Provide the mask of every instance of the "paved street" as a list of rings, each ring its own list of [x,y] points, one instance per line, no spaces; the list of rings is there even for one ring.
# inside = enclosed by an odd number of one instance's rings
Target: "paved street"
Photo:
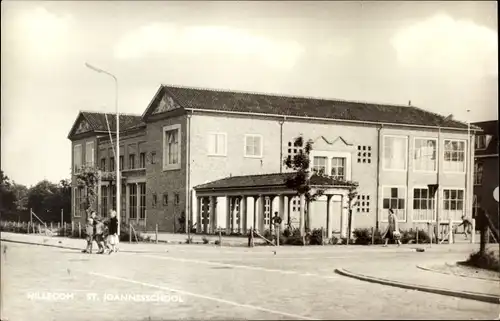
[[[249,248],[222,248],[206,246],[189,246],[149,245],[156,250],[139,253],[123,252],[111,255],[86,255],[74,250],[3,242],[2,247],[2,320],[149,320],[172,319],[400,319],[493,319],[499,315],[498,305],[378,285],[344,277],[334,273],[335,268],[357,268],[371,264],[379,269],[404,264],[438,262],[461,259],[466,254],[445,251],[418,253],[407,248],[329,247],[282,247],[276,250],[268,247]],[[116,295],[150,295],[163,293],[162,302],[154,302],[159,297],[151,297],[145,302],[133,302],[131,297],[116,297]],[[68,293],[68,297],[54,298],[55,293]]]

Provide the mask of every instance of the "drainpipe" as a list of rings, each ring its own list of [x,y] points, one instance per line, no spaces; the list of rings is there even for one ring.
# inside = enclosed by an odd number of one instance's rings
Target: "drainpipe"
[[[282,121],[281,119],[279,122],[280,126],[280,173],[282,173],[283,161],[283,125],[286,119],[286,117],[284,117]]]
[[[377,181],[376,202],[376,229],[379,229],[380,214],[380,198],[379,200],[380,194],[380,177],[381,173],[380,169],[381,159],[381,148],[380,144],[381,136],[381,131],[383,127],[382,123],[378,129],[377,127]]]
[[[192,216],[191,209],[191,200],[192,200],[190,188],[190,161],[191,163],[190,156],[190,122],[193,111],[191,111],[191,115],[189,114],[187,115],[186,136],[186,202],[185,225],[185,230],[187,233],[189,239],[190,231],[190,224]]]

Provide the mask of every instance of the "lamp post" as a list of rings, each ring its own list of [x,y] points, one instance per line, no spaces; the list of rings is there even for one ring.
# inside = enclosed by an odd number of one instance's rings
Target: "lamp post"
[[[471,194],[473,187],[473,176],[474,166],[472,157],[473,143],[471,142],[470,131],[470,121],[469,114],[470,110],[468,109],[466,110],[467,114],[467,135],[468,153],[467,157],[469,165],[468,173],[466,170],[466,190],[467,192],[465,196],[466,198],[465,202],[466,206],[464,213],[467,217],[467,213],[469,209]],[[471,216],[472,218],[472,213]]]
[[[116,208],[118,224],[118,228],[117,233],[119,237],[120,233],[120,222],[121,218],[120,203],[120,188],[121,186],[119,154],[120,156],[119,147],[119,140],[120,136],[119,135],[120,129],[118,103],[118,81],[116,77],[112,74],[106,71],[91,65],[85,62],[86,67],[98,73],[102,73],[111,77],[112,77],[115,83],[115,99],[116,121],[116,149],[115,158],[116,180]]]

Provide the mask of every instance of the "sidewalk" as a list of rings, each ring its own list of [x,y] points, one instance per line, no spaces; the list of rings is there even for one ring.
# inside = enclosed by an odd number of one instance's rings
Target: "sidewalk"
[[[413,263],[403,263],[399,264],[382,264],[350,267],[336,270],[336,272],[345,276],[354,278],[370,282],[433,293],[470,299],[493,303],[500,303],[500,285],[498,281],[478,279],[476,278],[466,278],[459,276],[439,273],[420,269]]]

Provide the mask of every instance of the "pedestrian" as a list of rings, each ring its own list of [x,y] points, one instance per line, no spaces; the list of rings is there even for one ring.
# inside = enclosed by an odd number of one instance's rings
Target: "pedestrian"
[[[384,247],[387,247],[389,240],[390,239],[394,239],[397,243],[399,247],[401,245],[400,236],[400,232],[398,226],[398,221],[393,209],[391,207],[389,210],[388,223],[388,225],[383,237],[385,241]]]
[[[107,242],[108,254],[110,254],[113,252],[117,252],[118,250],[117,246],[118,242],[118,221],[116,215],[116,211],[112,210],[110,210],[110,218],[108,222],[108,231]]]
[[[92,254],[92,248],[94,236],[94,226],[92,217],[89,217],[87,220],[86,229],[85,227],[86,240],[87,244],[86,249],[82,250],[83,253],[87,253]]]
[[[463,230],[463,234],[464,234],[466,239],[468,239],[468,233],[472,233],[472,222],[465,214],[461,216],[462,221],[457,227],[457,228],[463,225],[464,226]]]
[[[96,217],[95,212],[94,213],[94,239],[98,245],[99,250],[96,254],[104,254],[105,250],[104,235],[104,224],[101,219]]]
[[[276,211],[274,216],[273,219],[275,230],[276,244],[279,245],[280,229],[280,228],[282,221],[281,217],[280,217],[278,212]]]

